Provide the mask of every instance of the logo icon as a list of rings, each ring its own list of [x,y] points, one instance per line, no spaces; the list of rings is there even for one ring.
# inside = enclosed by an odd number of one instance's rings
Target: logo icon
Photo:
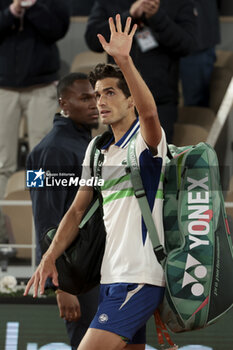
[[[40,187],[44,187],[44,182],[45,172],[41,169],[39,170],[27,170],[26,179],[26,186],[29,187],[39,188]]]
[[[188,253],[185,269],[183,281],[182,286],[183,289],[187,284],[192,284],[191,291],[192,294],[197,297],[201,296],[204,292],[204,287],[202,283],[201,284],[199,280],[206,278],[208,272],[206,267],[204,266],[196,259],[189,254]],[[189,273],[186,271],[190,268],[194,269],[194,277]]]
[[[106,323],[108,320],[108,315],[106,314],[101,314],[98,319],[99,322],[102,323]]]

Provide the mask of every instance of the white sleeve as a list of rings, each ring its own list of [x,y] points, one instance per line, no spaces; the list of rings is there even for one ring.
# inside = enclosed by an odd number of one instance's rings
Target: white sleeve
[[[162,130],[162,134],[161,139],[157,147],[157,153],[156,155],[152,155],[153,158],[160,157],[164,160],[166,156],[167,152],[167,146],[165,133],[163,129],[161,128]],[[138,158],[140,154],[146,149],[150,150],[148,146],[144,140],[142,136],[140,130],[139,132],[136,141],[136,151]]]
[[[166,159],[165,158],[167,154],[167,145],[166,136],[164,131],[162,127],[161,130],[162,128],[162,135],[159,145],[157,147],[157,151],[158,151],[156,156],[158,156],[162,158],[162,159]]]
[[[90,161],[91,151],[93,146],[94,138],[89,144],[86,150],[85,156],[82,165],[82,172],[81,179],[87,180],[91,178],[91,174]]]

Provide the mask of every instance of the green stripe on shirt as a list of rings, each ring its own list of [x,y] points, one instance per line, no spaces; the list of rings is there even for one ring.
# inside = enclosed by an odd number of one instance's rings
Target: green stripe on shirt
[[[106,196],[103,200],[103,205],[104,205],[113,201],[119,199],[127,197],[134,196],[134,189],[132,188],[126,188],[128,189],[123,189],[114,193],[110,194],[112,195]],[[163,190],[157,190],[156,194],[156,198],[161,199],[163,199]]]
[[[117,199],[119,199],[127,197],[134,196],[134,192],[133,188],[126,188],[128,189],[123,189],[112,194],[108,196],[107,196],[103,199],[103,203],[104,205]]]
[[[123,182],[131,180],[130,179],[130,175],[128,174],[126,175],[116,179],[108,180],[104,181],[104,185],[102,187],[101,185],[101,190],[105,190],[110,188],[118,184]]]

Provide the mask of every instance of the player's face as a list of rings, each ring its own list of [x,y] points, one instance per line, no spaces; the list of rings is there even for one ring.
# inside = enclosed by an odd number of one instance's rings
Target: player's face
[[[95,91],[97,106],[101,120],[103,124],[112,125],[120,122],[129,115],[132,104],[129,99],[125,96],[123,92],[117,85],[119,78],[105,78],[97,81],[95,87]]]
[[[69,115],[69,117],[73,120],[78,124],[83,124],[96,127],[98,123],[99,114],[96,105],[96,99],[93,88],[88,80],[76,80],[73,84],[68,90],[63,100],[65,101],[65,108],[63,105],[64,112]]]

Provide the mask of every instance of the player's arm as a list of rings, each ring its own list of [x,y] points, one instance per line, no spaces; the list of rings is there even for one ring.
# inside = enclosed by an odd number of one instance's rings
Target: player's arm
[[[97,35],[105,51],[114,58],[115,62],[120,68],[125,77],[139,115],[140,119],[141,132],[145,141],[151,149],[156,149],[161,139],[162,133],[155,102],[152,94],[144,81],[135,67],[130,54],[132,44],[132,40],[137,27],[135,24],[130,32],[131,18],[128,18],[124,29],[122,29],[120,14],[116,15],[116,26],[112,18],[109,19],[109,23],[111,34],[110,42],[108,44],[104,37],[100,34]]]
[[[38,288],[40,288],[40,293],[43,294],[44,290],[45,283],[48,277],[51,277],[54,285],[58,287],[58,275],[57,270],[55,264],[56,260],[66,249],[73,241],[76,237],[78,233],[78,227],[80,223],[84,213],[91,201],[93,197],[93,191],[92,187],[85,186],[80,188],[78,192],[72,205],[63,218],[59,226],[55,236],[50,246],[47,251],[43,256],[39,266],[28,283],[26,287],[24,295],[27,295],[33,284],[34,288],[34,297],[36,297],[38,293]]]

